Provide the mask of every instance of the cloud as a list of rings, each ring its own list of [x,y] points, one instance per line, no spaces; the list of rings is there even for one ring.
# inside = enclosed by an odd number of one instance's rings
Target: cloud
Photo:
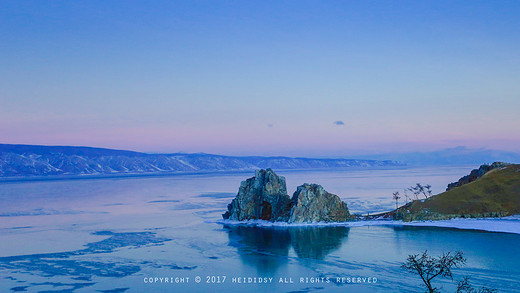
[[[270,127],[273,127],[273,124],[269,124],[266,126]]]
[[[346,124],[342,121],[341,121],[337,120],[339,121],[334,121],[333,124],[340,126],[344,125]]]

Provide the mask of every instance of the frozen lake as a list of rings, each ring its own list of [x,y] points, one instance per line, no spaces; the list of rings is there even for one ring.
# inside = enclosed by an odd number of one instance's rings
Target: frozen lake
[[[0,292],[190,292],[268,290],[275,292],[343,292],[348,289],[358,292],[423,292],[419,278],[399,268],[408,255],[423,252],[426,248],[433,255],[462,249],[469,262],[462,268],[454,270],[457,278],[470,274],[473,284],[499,288],[499,292],[515,292],[520,286],[520,235],[443,227],[428,227],[393,225],[383,226],[297,227],[254,227],[216,224],[237,191],[241,181],[253,176],[253,172],[244,173],[80,179],[0,182]],[[371,213],[388,210],[395,206],[392,194],[416,183],[431,184],[435,193],[443,191],[447,184],[470,172],[470,166],[379,170],[293,171],[277,172],[286,177],[290,194],[303,182],[321,184],[327,191],[339,195],[348,205],[352,212]],[[450,281],[437,282],[449,291],[454,291]]]

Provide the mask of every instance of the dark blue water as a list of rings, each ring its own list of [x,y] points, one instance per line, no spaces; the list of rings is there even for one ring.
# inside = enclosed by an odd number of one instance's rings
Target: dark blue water
[[[407,256],[427,250],[432,255],[461,249],[468,260],[466,265],[454,271],[455,280],[469,275],[473,284],[497,288],[502,292],[519,292],[520,284],[520,235],[514,234],[430,227],[382,226],[340,227],[258,227],[215,224],[237,190],[240,182],[251,174],[222,174],[163,177],[126,178],[0,183],[0,292],[212,292],[216,291],[239,292],[254,290],[280,292],[423,292],[419,278],[399,268]],[[321,171],[285,172],[290,191],[303,182],[319,182],[329,191],[338,194],[361,213],[392,207],[391,191],[419,182],[432,184],[439,192],[448,183],[468,172],[468,168],[462,168],[325,172]],[[435,283],[449,293],[455,291],[452,280],[440,280]]]

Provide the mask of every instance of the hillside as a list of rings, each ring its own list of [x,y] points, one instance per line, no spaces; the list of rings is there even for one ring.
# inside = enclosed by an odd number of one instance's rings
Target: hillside
[[[520,214],[520,164],[509,164],[502,167],[493,169],[475,180],[424,200],[418,200],[401,207],[395,212],[394,218],[401,219],[405,221],[420,220],[433,220],[446,219],[458,217],[487,217],[506,216]]]
[[[257,156],[245,157],[225,156],[206,154],[185,154],[181,153],[167,154],[150,154],[130,151],[85,147],[18,145],[0,144],[0,177],[33,176],[63,175],[125,174],[163,173],[228,171],[251,170],[266,168],[289,169],[304,169],[364,167],[380,167],[403,166],[393,161],[341,159],[323,159],[276,157],[263,157]]]

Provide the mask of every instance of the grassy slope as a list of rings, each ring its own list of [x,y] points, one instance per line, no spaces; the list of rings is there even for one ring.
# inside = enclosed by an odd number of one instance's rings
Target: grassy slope
[[[516,214],[520,214],[520,165],[516,164],[512,164],[504,168],[493,170],[487,173],[482,177],[475,181],[431,197],[423,202],[417,201],[402,207],[398,210],[399,218],[406,220],[439,219],[458,217],[475,217],[498,216],[504,216]]]

